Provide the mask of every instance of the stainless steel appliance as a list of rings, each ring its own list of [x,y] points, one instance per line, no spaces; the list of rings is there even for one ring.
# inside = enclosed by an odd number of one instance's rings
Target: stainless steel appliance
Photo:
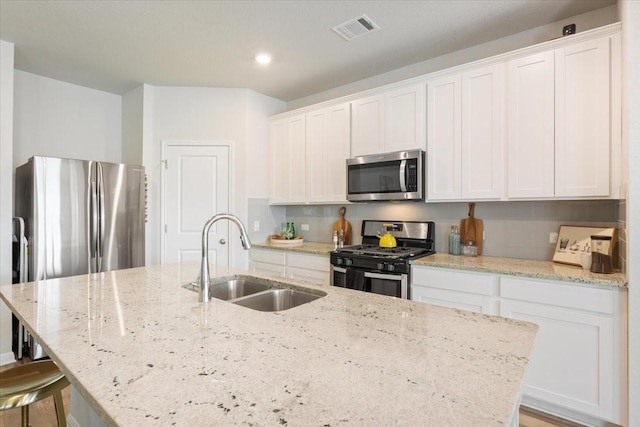
[[[425,176],[424,162],[425,154],[423,150],[411,150],[375,155],[362,156],[348,159],[346,163],[347,175],[347,200],[356,202],[364,201],[411,200],[415,201],[424,200]]]
[[[435,253],[435,224],[431,222],[405,221],[386,221],[364,220],[361,229],[362,245],[350,246],[336,249],[330,253],[331,275],[331,285],[367,292],[393,296],[399,298],[410,299],[410,260]],[[380,247],[379,242],[380,233],[390,232],[396,239],[396,247]]]
[[[101,162],[34,156],[25,164],[16,169],[15,188],[15,215],[24,219],[25,233],[29,248],[28,257],[28,280],[33,281],[142,266],[145,259],[145,171],[142,166],[138,166]],[[38,346],[34,345],[30,350],[32,358],[38,358]]]

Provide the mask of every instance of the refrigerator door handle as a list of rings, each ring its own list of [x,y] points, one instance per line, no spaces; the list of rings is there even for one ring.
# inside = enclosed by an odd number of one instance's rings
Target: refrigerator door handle
[[[103,268],[102,266],[104,253],[104,243],[105,221],[106,216],[105,211],[105,201],[103,171],[101,163],[97,161],[96,166],[97,198],[98,207],[97,240],[97,272],[101,272]]]
[[[89,207],[89,261],[89,267],[90,273],[98,272],[98,252],[97,248],[98,240],[98,217],[97,194],[97,190],[96,177],[94,173],[94,165],[92,162],[90,166]]]

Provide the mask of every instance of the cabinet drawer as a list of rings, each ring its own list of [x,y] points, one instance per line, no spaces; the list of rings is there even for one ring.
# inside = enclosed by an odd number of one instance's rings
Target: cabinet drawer
[[[305,269],[316,270],[324,272],[329,272],[330,268],[330,262],[328,257],[317,255],[308,255],[293,253],[289,253],[287,256],[287,267],[295,267]]]
[[[285,266],[285,252],[268,250],[251,249],[250,257],[252,261],[280,265]]]
[[[293,279],[306,281],[317,284],[325,285],[329,285],[329,272],[320,271],[301,268],[291,267],[287,267],[286,272],[286,277]]]
[[[411,289],[412,300],[453,308],[486,314],[497,315],[499,310],[497,301],[489,296],[447,290],[430,287],[413,285]]]
[[[609,314],[613,314],[615,310],[615,293],[617,289],[610,290],[606,289],[591,288],[560,283],[533,279],[522,279],[502,276],[500,280],[500,296],[503,298],[537,303],[542,304]]]
[[[269,276],[278,277],[285,277],[285,267],[283,266],[260,262],[251,261],[249,264],[249,269],[254,272],[264,274]]]
[[[497,284],[497,277],[493,275],[481,273],[472,273],[456,271],[444,269],[434,269],[430,268],[412,267],[412,284],[425,286],[453,291],[482,295],[491,296],[494,294],[494,285]]]

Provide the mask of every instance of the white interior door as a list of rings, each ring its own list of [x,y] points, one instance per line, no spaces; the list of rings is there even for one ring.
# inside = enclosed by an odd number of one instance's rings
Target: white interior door
[[[201,238],[204,224],[215,214],[229,212],[229,146],[176,143],[165,144],[163,191],[164,233],[163,252],[163,263],[199,260],[201,256]],[[212,265],[229,266],[229,221],[218,221],[211,227],[209,235],[209,260]]]

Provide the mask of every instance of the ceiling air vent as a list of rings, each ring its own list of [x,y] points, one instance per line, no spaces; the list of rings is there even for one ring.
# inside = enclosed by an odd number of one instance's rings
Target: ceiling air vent
[[[373,31],[379,28],[379,26],[373,22],[370,18],[363,14],[359,17],[354,18],[350,20],[332,28],[333,32],[334,31],[348,41]]]

